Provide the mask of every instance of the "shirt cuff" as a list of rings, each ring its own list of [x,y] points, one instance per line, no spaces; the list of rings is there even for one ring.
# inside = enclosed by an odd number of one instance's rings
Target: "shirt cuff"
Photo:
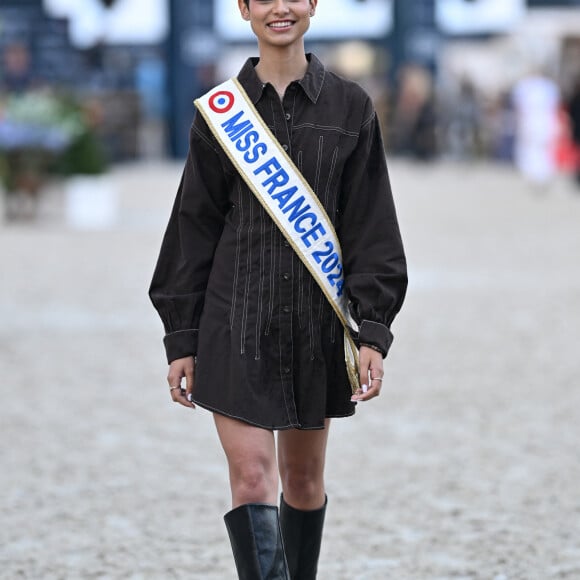
[[[384,358],[387,354],[393,341],[393,335],[388,327],[382,324],[366,320],[363,320],[359,328],[358,339],[361,344],[371,345],[379,349]]]
[[[198,340],[198,329],[188,329],[190,330],[185,330],[169,333],[163,338],[164,342],[168,364],[174,360],[190,356],[195,356],[197,352]]]

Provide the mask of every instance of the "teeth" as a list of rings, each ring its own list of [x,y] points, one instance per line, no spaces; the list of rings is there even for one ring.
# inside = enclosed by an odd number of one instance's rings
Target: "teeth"
[[[277,28],[284,28],[288,27],[292,25],[292,22],[288,21],[284,22],[279,22],[270,24],[270,27]]]

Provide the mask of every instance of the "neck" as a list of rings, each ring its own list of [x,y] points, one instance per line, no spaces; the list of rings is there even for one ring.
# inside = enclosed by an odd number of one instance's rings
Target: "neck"
[[[269,83],[273,85],[280,96],[284,95],[286,89],[291,82],[301,79],[305,74],[308,67],[308,62],[306,58],[303,45],[291,48],[287,47],[283,50],[274,50],[270,49],[266,51],[260,50],[260,59],[255,69],[258,76],[263,83]]]

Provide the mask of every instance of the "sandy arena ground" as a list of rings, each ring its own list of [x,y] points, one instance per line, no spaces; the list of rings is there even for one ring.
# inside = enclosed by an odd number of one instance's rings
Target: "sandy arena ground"
[[[580,577],[580,194],[563,178],[544,194],[530,189],[508,167],[441,165],[424,167],[398,161],[390,166],[410,265],[410,289],[404,309],[394,326],[396,341],[389,357],[383,397],[360,409],[354,419],[333,422],[327,472],[329,508],[319,576],[320,580],[539,580]],[[137,580],[230,580],[236,576],[221,515],[230,508],[226,466],[208,412],[186,410],[169,403],[159,322],[145,294],[181,169],[176,164],[119,167],[111,173],[121,198],[118,224],[105,231],[77,231],[62,220],[62,196],[55,190],[46,194],[39,224],[0,225],[0,519],[0,579],[12,580],[126,579]]]

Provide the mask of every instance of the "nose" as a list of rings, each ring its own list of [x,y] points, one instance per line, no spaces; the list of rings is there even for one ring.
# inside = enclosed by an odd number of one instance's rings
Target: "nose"
[[[289,11],[288,4],[287,0],[275,0],[274,5],[274,12],[278,14],[285,14]]]

